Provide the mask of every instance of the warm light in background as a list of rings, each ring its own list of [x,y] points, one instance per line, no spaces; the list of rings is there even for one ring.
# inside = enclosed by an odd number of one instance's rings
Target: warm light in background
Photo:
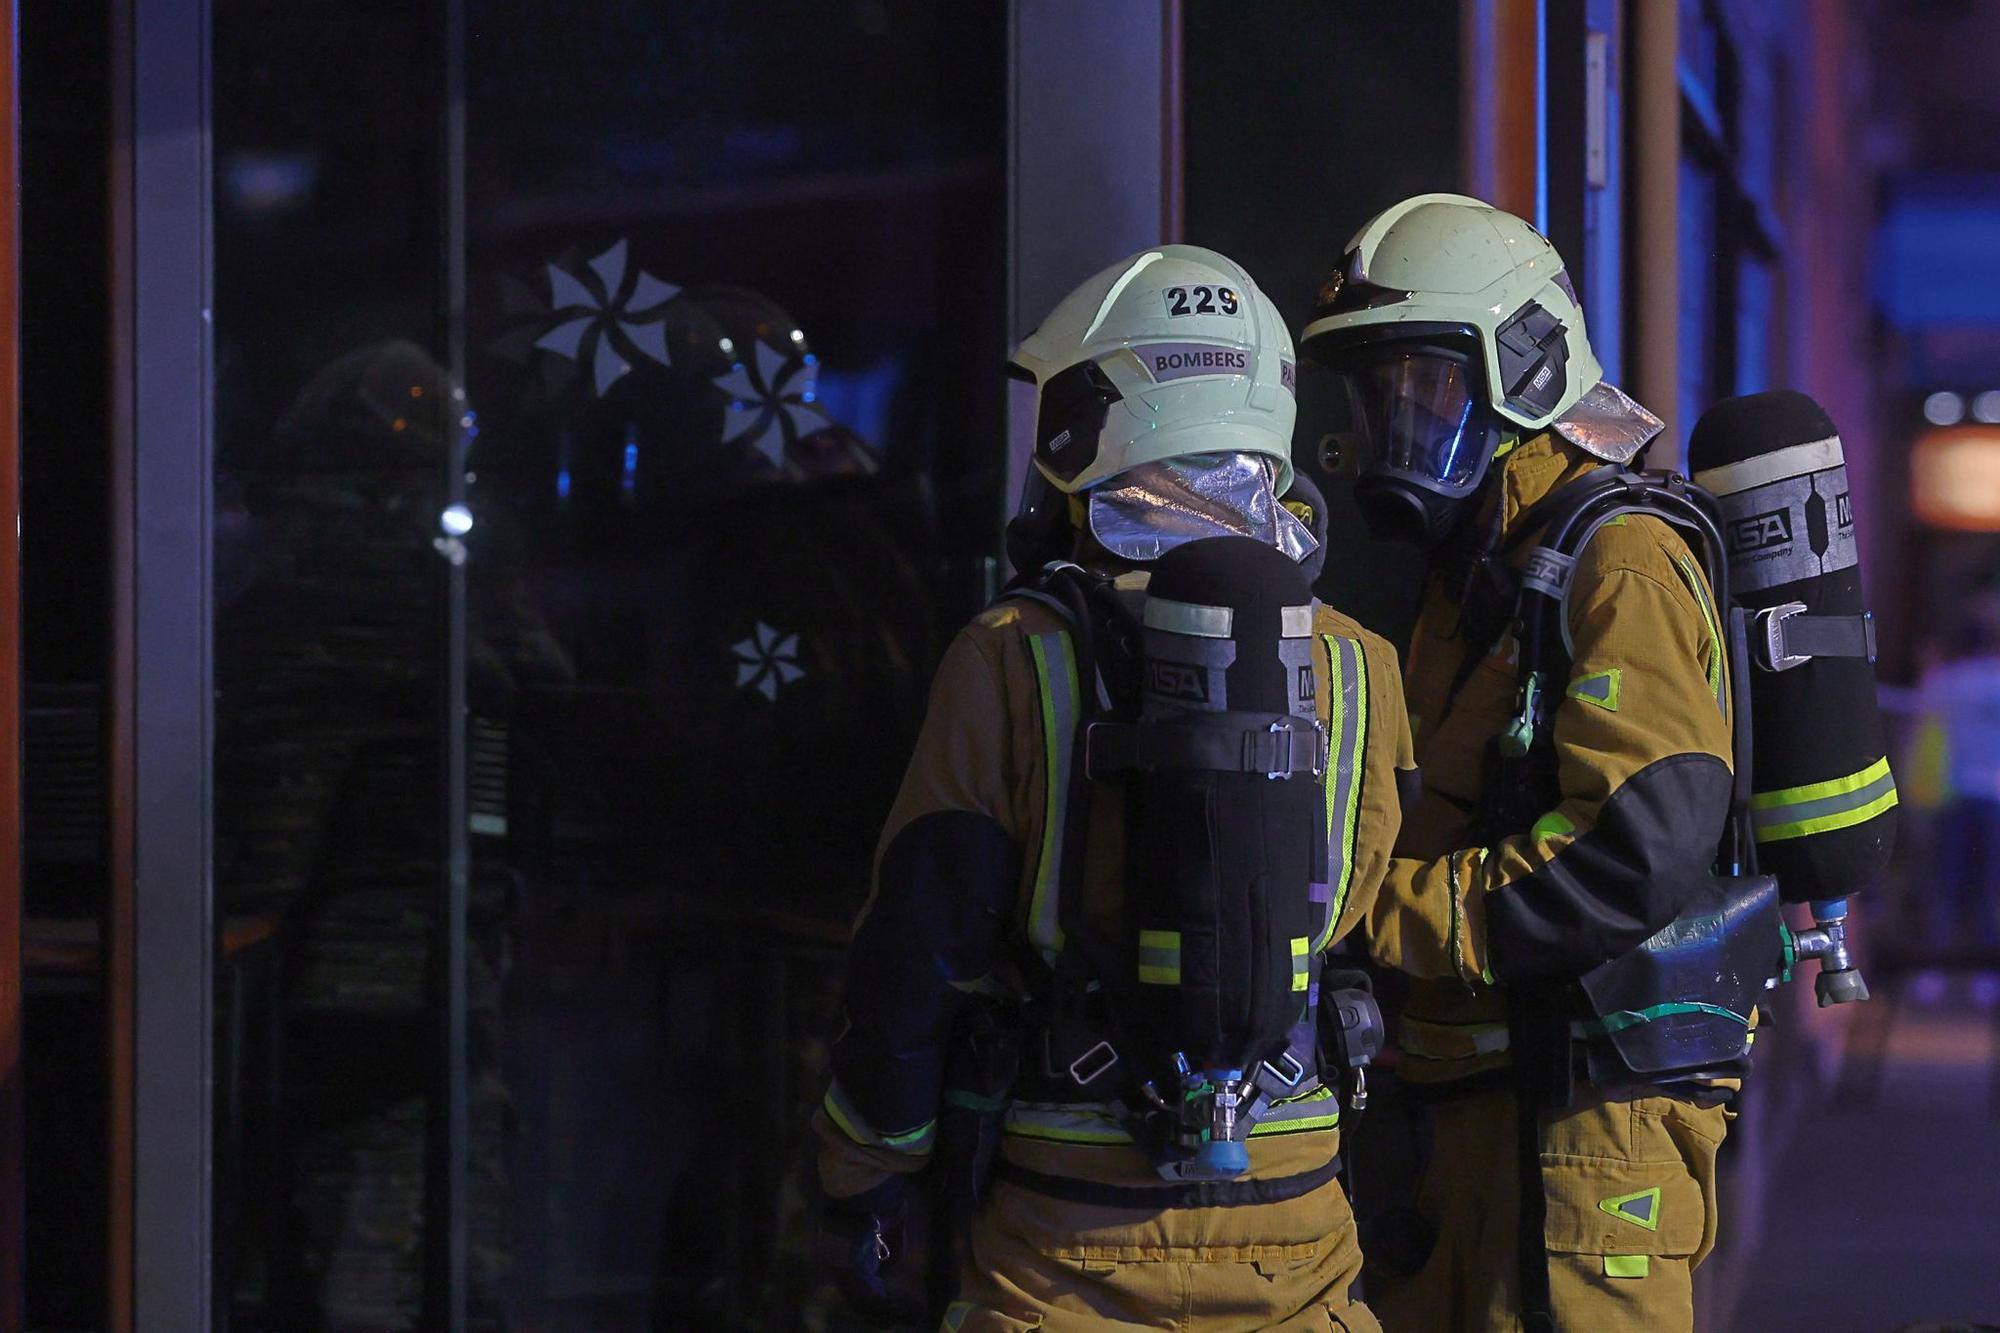
[[[1931,526],[1965,531],[2000,532],[2000,429],[1961,427],[1930,430],[1918,438],[1912,456],[1911,487],[1913,511],[1920,521]]]

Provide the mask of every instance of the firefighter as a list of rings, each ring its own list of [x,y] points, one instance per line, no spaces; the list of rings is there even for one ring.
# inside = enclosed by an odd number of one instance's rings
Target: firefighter
[[[907,1200],[959,1113],[984,1113],[996,1150],[942,1192],[976,1204],[947,1329],[1147,1329],[1190,1318],[1202,1329],[1378,1328],[1366,1306],[1349,1300],[1361,1258],[1338,1171],[1338,1081],[1317,1057],[1315,1024],[1324,952],[1371,910],[1400,818],[1397,771],[1411,765],[1396,655],[1384,641],[1311,599],[1303,572],[1318,543],[1283,497],[1292,484],[1293,343],[1276,308],[1234,261],[1195,246],[1160,245],[1104,270],[1067,297],[1017,352],[1008,369],[1034,397],[1034,474],[1008,543],[1021,579],[958,635],[939,667],[915,752],[881,838],[871,893],[856,926],[829,1088],[815,1119],[819,1184],[848,1300],[875,1318],[893,1317]],[[1115,760],[1085,734],[1093,717],[1136,718],[1131,654],[1154,652],[1167,634],[1232,655],[1271,652],[1303,668],[1298,714],[1242,733],[1244,758]],[[1229,1009],[1236,974],[1202,949],[1262,948],[1263,917],[1211,920],[1203,947],[1172,931],[1130,932],[1135,900],[1166,880],[1261,894],[1272,913],[1317,924],[1277,943],[1292,1027],[1245,1064],[1193,1050],[1180,1079],[1163,1078],[1149,1055],[1182,999]],[[1235,874],[1226,863],[1249,839],[1159,876],[1128,876],[1128,864],[1166,845],[1208,847],[1209,823],[1140,810],[1140,788],[1161,775],[1250,799],[1310,793],[1306,815],[1278,829],[1318,859]],[[1264,587],[1295,586],[1264,644],[1231,641],[1227,608],[1146,596],[1149,581],[1208,548],[1257,570]],[[1187,836],[1129,848],[1121,834],[1142,815]],[[1199,693],[1224,679],[1198,669],[1155,676]],[[980,1058],[964,1061],[967,1028],[977,1029]],[[1184,717],[1216,726],[1243,713]]]
[[[1692,1272],[1716,1243],[1714,1167],[1732,1084],[1728,1078],[1548,1089],[1571,1074],[1569,1019],[1548,996],[1651,937],[1704,891],[1729,812],[1732,783],[1731,697],[1725,637],[1705,572],[1673,527],[1653,517],[1627,514],[1594,533],[1567,577],[1565,662],[1547,699],[1524,698],[1513,612],[1520,571],[1557,493],[1604,468],[1623,468],[1660,428],[1660,421],[1604,379],[1559,254],[1526,222],[1471,198],[1433,193],[1400,202],[1369,221],[1348,245],[1301,339],[1307,357],[1339,373],[1364,454],[1355,495],[1374,530],[1419,542],[1432,561],[1427,590],[1406,656],[1405,686],[1423,785],[1366,924],[1372,954],[1415,977],[1399,1031],[1402,1077],[1431,1108],[1434,1149],[1415,1201],[1417,1252],[1370,1291],[1388,1327],[1430,1330],[1692,1328]],[[1543,716],[1554,741],[1534,782],[1497,781],[1503,755],[1524,753]]]

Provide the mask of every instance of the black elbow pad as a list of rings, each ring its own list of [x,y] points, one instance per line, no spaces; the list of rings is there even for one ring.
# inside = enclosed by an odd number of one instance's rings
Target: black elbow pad
[[[1631,776],[1604,804],[1595,825],[1531,876],[1493,891],[1485,901],[1491,971],[1498,982],[1576,975],[1640,945],[1706,891],[1733,787],[1729,767],[1716,756],[1691,752],[1658,760]]]
[[[846,1027],[831,1052],[834,1072],[851,1103],[880,1131],[894,1132],[920,1125],[936,1114],[947,1035],[962,988],[985,977],[996,966],[1018,890],[1021,853],[995,819],[974,812],[949,810],[923,815],[899,831],[881,856],[874,899],[856,930],[850,953],[845,1003]]]

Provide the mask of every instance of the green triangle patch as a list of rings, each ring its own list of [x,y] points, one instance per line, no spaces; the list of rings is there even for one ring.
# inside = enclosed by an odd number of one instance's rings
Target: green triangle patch
[[[1567,697],[1594,704],[1609,711],[1618,711],[1620,700],[1622,672],[1617,667],[1572,679],[1566,692]]]
[[[1661,1194],[1659,1186],[1645,1190],[1603,1200],[1597,1205],[1600,1210],[1612,1216],[1652,1231],[1658,1231]]]

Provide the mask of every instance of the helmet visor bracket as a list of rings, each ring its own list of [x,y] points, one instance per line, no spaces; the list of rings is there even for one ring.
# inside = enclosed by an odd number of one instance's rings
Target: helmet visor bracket
[[[1041,385],[1036,425],[1035,452],[1037,459],[1054,475],[1066,481],[1080,474],[1096,460],[1100,437],[1112,407],[1123,400],[1123,394],[1104,369],[1094,360],[1083,360],[1055,374]]]

